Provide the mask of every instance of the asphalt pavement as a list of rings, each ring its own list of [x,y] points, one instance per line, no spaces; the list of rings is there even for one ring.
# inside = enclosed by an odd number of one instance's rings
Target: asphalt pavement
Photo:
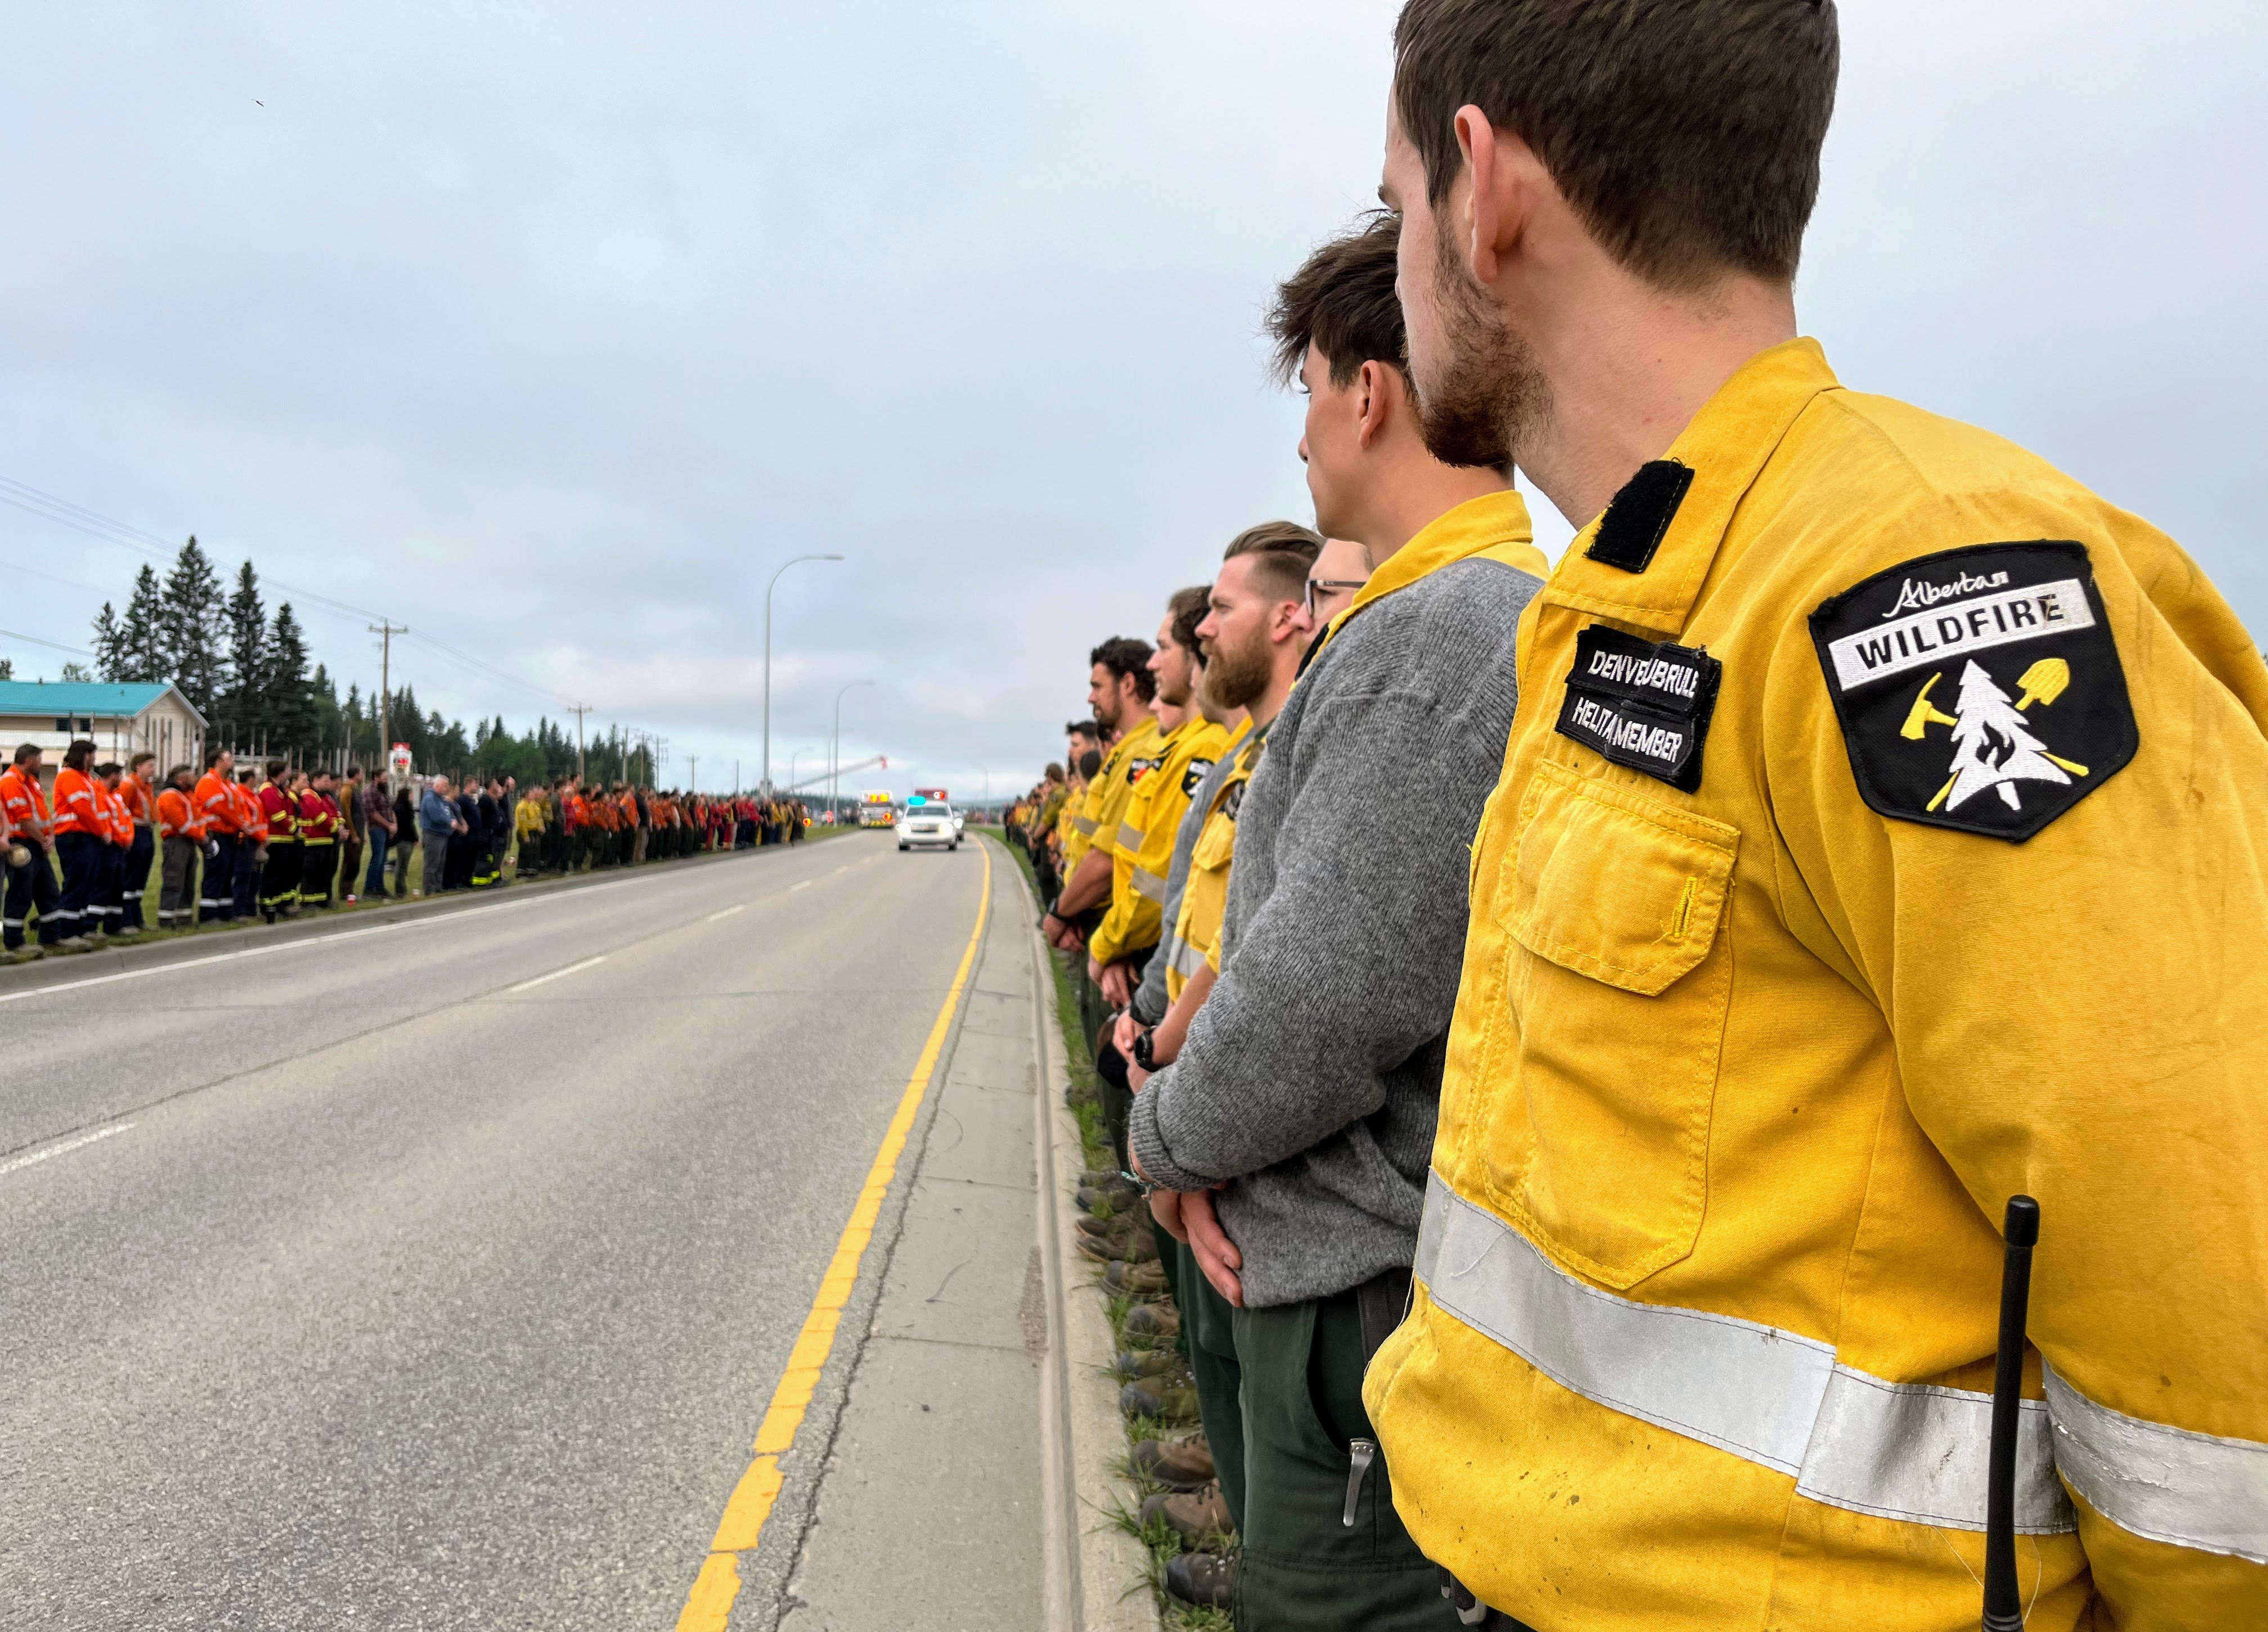
[[[676,1624],[765,1410],[976,927],[986,863],[976,849],[902,855],[880,834],[672,867],[307,938],[254,959],[193,960],[106,982],[0,989],[0,1628],[667,1628]],[[994,920],[861,1282],[861,1298],[789,1481],[730,1616],[733,1628],[866,1624],[859,1581],[928,1569],[942,1625],[1039,1625],[1039,1521],[1015,1508],[1038,1485],[1032,1233],[1028,1018],[989,1026],[986,1014],[1029,985],[1019,901],[995,856]],[[953,1447],[974,1433],[994,1520],[924,1561],[907,1529],[965,1499]],[[962,1414],[921,1456],[935,1490],[893,1519],[863,1489],[902,1502],[908,1474],[874,1474],[932,1404]],[[974,1621],[954,1599],[969,1581],[1000,1600]],[[895,1296],[885,1283],[903,1228],[909,1242]]]

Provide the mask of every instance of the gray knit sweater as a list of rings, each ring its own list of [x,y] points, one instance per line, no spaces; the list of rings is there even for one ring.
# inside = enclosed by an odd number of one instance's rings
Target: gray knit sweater
[[[1538,580],[1496,561],[1468,558],[1432,572],[1352,616],[1302,677],[1276,722],[1241,808],[1222,941],[1222,973],[1177,1057],[1135,1097],[1128,1136],[1145,1171],[1160,1184],[1190,1191],[1232,1180],[1215,1201],[1224,1227],[1241,1248],[1245,1302],[1258,1308],[1334,1294],[1412,1261],[1465,936],[1469,844],[1498,775],[1517,699],[1515,629]]]

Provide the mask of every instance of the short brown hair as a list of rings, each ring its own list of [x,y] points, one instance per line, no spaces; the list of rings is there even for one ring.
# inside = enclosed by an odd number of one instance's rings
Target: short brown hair
[[[1318,533],[1287,520],[1272,520],[1248,528],[1233,540],[1224,554],[1224,562],[1243,556],[1254,557],[1253,570],[1263,587],[1281,599],[1303,599],[1307,573],[1324,542]]]
[[[1453,125],[1457,108],[1476,104],[1495,127],[1515,133],[1533,149],[1587,227],[1617,261],[1653,283],[1682,292],[1704,287],[1729,270],[1776,279],[1793,278],[1820,181],[1820,154],[1832,111],[1840,58],[1834,0],[1407,0],[1395,27],[1395,108],[1403,130],[1425,161],[1428,199],[1438,207],[1465,165]]]
[[[1379,361],[1406,371],[1406,337],[1403,312],[1396,291],[1398,219],[1388,211],[1374,210],[1359,217],[1354,228],[1320,245],[1278,289],[1267,315],[1267,329],[1274,342],[1273,371],[1283,384],[1296,381],[1311,344],[1323,355],[1334,386],[1347,386],[1366,361]]]
[[[1210,613],[1210,585],[1195,585],[1174,592],[1168,603],[1169,634],[1173,643],[1201,663],[1204,660],[1196,630]]]

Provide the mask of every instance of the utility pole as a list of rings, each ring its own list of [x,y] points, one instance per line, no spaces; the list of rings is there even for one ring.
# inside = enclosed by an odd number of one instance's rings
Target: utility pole
[[[763,693],[763,755],[762,792],[768,797],[771,790],[770,772],[770,714],[771,661],[771,614],[772,591],[781,575],[792,566],[806,561],[841,561],[844,557],[836,554],[800,555],[791,559],[774,573],[767,586],[765,600],[764,680]]]
[[[578,779],[585,776],[584,717],[592,710],[590,705],[572,705],[568,710],[576,714],[578,721]]]
[[[697,754],[688,756],[689,763],[689,771],[688,791],[697,794],[697,774],[698,758]]]
[[[389,783],[391,778],[390,682],[390,642],[393,635],[409,633],[407,626],[391,626],[389,621],[383,621],[379,626],[366,626],[370,631],[380,633],[382,640],[379,758],[387,769]]]

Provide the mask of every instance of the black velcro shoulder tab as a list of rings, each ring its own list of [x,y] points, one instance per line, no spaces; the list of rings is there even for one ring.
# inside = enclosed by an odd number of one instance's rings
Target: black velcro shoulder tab
[[[1648,567],[1693,480],[1693,468],[1675,460],[1660,459],[1644,464],[1611,501],[1586,553],[1587,558],[1632,574],[1643,573]]]

